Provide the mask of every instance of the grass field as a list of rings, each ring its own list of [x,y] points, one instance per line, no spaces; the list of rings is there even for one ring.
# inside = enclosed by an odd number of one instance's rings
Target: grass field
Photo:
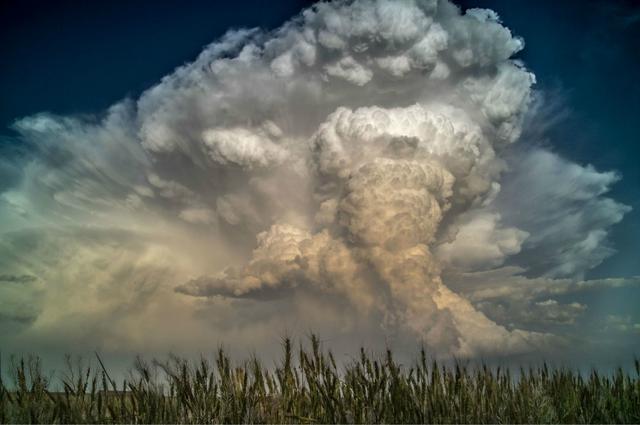
[[[95,368],[69,363],[68,372],[47,377],[38,358],[12,359],[9,366],[3,364],[5,381],[0,382],[0,423],[369,423],[640,423],[640,364],[636,359],[634,372],[626,373],[621,369],[605,376],[593,371],[585,375],[565,369],[551,369],[546,366],[516,371],[479,366],[444,366],[429,360],[424,350],[413,366],[400,366],[389,351],[381,358],[373,358],[362,351],[359,358],[347,366],[338,367],[331,352],[322,352],[317,337],[312,337],[309,349],[294,350],[290,340],[283,341],[284,354],[277,368],[267,369],[255,357],[235,367],[221,349],[214,361],[191,362],[174,356],[163,362],[137,359],[127,382],[114,383],[99,356]],[[57,385],[62,391],[52,391]]]

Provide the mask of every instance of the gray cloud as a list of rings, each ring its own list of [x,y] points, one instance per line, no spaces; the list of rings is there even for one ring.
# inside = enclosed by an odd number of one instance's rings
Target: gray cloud
[[[445,274],[444,279],[447,285],[467,298],[478,308],[494,320],[508,327],[517,327],[536,330],[557,328],[558,325],[573,325],[578,324],[590,307],[583,302],[567,301],[569,299],[599,299],[608,291],[627,289],[636,290],[640,289],[640,277],[630,278],[616,278],[585,280],[578,280],[566,278],[536,277],[526,277],[526,270],[518,267],[508,266],[487,271],[462,273],[453,271]],[[598,321],[605,321],[607,316],[600,313]]]
[[[620,177],[616,172],[598,172],[591,166],[581,167],[544,150],[535,149],[528,152],[515,155],[512,170],[505,178],[502,189],[496,200],[506,223],[527,231],[530,235],[523,243],[521,255],[514,260],[526,268],[532,275],[541,274],[553,277],[583,277],[586,271],[595,267],[615,252],[607,239],[609,227],[620,221],[631,208],[603,196]]]
[[[33,276],[27,275],[18,275],[4,274],[0,274],[0,282],[23,284],[29,283],[35,281],[37,278]]]

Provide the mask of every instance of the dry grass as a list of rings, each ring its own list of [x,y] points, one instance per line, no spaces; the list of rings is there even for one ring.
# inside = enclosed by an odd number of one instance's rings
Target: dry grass
[[[12,377],[9,383],[0,381],[0,422],[5,423],[640,423],[640,363],[635,360],[635,373],[625,373],[620,369],[605,377],[593,370],[587,377],[565,369],[550,369],[546,366],[519,371],[517,378],[508,370],[458,365],[447,367],[428,360],[424,351],[412,367],[400,367],[389,351],[382,359],[373,359],[362,351],[359,359],[344,367],[338,368],[331,352],[322,352],[317,337],[311,337],[309,349],[300,348],[296,356],[289,339],[285,340],[283,358],[277,368],[268,371],[255,357],[235,368],[221,349],[213,362],[204,359],[195,363],[173,356],[162,362],[137,359],[129,380],[118,385],[112,379],[98,356],[97,368],[68,362],[68,371],[57,378],[65,391],[53,392],[51,379],[47,379],[37,358],[13,359],[7,375]]]

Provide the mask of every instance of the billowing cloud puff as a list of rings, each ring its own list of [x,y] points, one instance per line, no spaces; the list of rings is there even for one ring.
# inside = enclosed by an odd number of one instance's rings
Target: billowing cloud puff
[[[220,129],[209,129],[204,132],[202,138],[208,150],[212,160],[221,164],[234,164],[245,168],[268,167],[283,161],[287,153],[275,143],[282,133],[276,125],[267,121],[258,130],[249,130],[244,128]]]
[[[508,257],[520,252],[522,244],[530,234],[515,227],[504,228],[500,224],[500,214],[481,210],[475,210],[460,217],[461,224],[455,237],[451,242],[445,242],[437,247],[438,259],[452,267],[462,270],[474,270],[490,268],[502,265]]]
[[[1,172],[11,174],[0,198],[2,280],[21,284],[0,284],[0,319],[19,323],[12,345],[22,347],[47,336],[113,349],[162,349],[162,340],[148,329],[163,325],[164,340],[201,350],[203,341],[222,336],[241,345],[262,344],[287,327],[310,329],[353,344],[356,335],[426,342],[437,355],[477,356],[529,353],[555,345],[564,337],[551,324],[572,324],[589,309],[586,304],[557,300],[550,289],[541,299],[511,288],[521,278],[532,288],[541,278],[549,288],[561,276],[565,288],[613,252],[606,239],[609,226],[621,220],[628,208],[603,196],[618,176],[574,164],[546,150],[517,147],[530,106],[535,76],[512,56],[525,46],[489,10],[475,9],[463,12],[447,1],[361,1],[318,3],[271,33],[255,30],[232,31],[206,48],[194,62],[178,68],[135,101],[122,101],[98,117],[64,117],[42,114],[20,120],[14,126],[28,152],[20,168],[3,162]],[[498,289],[518,301],[491,304],[472,285],[496,267],[519,265],[518,273],[497,276],[505,281]],[[525,305],[535,313],[525,317],[516,309]],[[18,304],[31,306],[26,315],[15,312]],[[116,316],[120,326],[107,326]]]

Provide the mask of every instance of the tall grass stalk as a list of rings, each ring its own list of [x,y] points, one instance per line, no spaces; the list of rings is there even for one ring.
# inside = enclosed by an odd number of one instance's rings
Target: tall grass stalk
[[[613,374],[603,375],[594,370],[586,375],[563,369],[551,369],[545,365],[520,371],[517,376],[507,369],[457,364],[446,366],[428,358],[423,349],[415,365],[404,367],[394,360],[391,350],[379,358],[368,355],[363,348],[358,357],[344,367],[337,366],[333,353],[321,350],[319,339],[312,335],[308,348],[300,346],[296,351],[288,338],[283,341],[283,357],[274,369],[268,369],[255,357],[235,366],[222,349],[212,361],[203,357],[196,363],[173,355],[166,360],[148,362],[141,358],[137,358],[128,378],[119,384],[112,380],[101,358],[96,354],[97,366],[67,359],[67,371],[54,379],[45,375],[38,357],[12,358],[9,365],[0,365],[9,382],[0,378],[0,423],[640,423],[640,363],[635,360],[635,372],[627,373],[618,368]],[[52,391],[54,381],[62,391]]]

